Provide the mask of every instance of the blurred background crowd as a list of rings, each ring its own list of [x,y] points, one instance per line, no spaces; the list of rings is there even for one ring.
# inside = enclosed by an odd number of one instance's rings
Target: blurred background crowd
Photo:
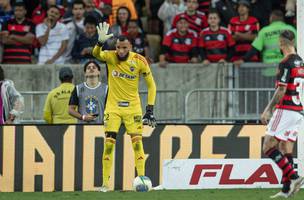
[[[233,62],[238,65],[245,61],[254,62],[277,63],[282,57],[280,51],[270,43],[271,37],[278,35],[276,29],[289,29],[295,31],[296,19],[296,0],[150,0],[0,0],[0,19],[1,63],[8,64],[49,64],[82,63],[92,59],[91,51],[97,41],[96,25],[101,22],[106,21],[111,25],[110,31],[116,36],[123,34],[129,38],[133,45],[133,51],[142,54],[152,63],[159,62],[159,67],[165,67],[167,63],[193,63],[202,62],[206,64],[214,62]],[[108,41],[104,48],[114,49],[114,39]]]

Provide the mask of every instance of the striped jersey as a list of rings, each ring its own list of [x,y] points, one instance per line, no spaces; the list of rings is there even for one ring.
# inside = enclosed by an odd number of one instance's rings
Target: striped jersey
[[[178,63],[188,63],[191,59],[192,57],[196,57],[197,55],[198,38],[196,32],[192,31],[193,30],[188,30],[187,34],[182,36],[178,33],[177,29],[172,29],[172,30],[168,32],[165,36],[163,40],[162,47],[162,54],[166,54],[166,58],[169,62]]]
[[[279,86],[286,86],[287,88],[285,94],[281,100],[276,106],[276,108],[278,108],[297,111],[303,111],[304,97],[304,67],[302,58],[299,55],[295,54],[291,54],[280,62],[277,74],[276,83],[276,87]]]
[[[219,27],[218,31],[213,31],[209,28],[204,29],[200,34],[199,41],[199,47],[204,49],[206,59],[207,59],[212,62],[217,62],[222,59],[226,59],[228,54],[228,49],[232,47],[235,43],[229,30],[223,27]]]
[[[188,15],[187,12],[182,13],[178,14],[174,17],[173,24],[173,28],[175,28],[177,23],[178,22],[180,18],[185,18],[186,20],[189,24],[189,29],[191,29],[197,33],[198,35],[201,31],[201,30],[207,27],[208,27],[207,19],[205,14],[203,12],[195,11],[197,12],[193,15]]]
[[[199,6],[198,10],[205,13],[208,13],[211,2],[211,0],[198,0]]]
[[[257,19],[255,17],[249,16],[247,20],[241,21],[239,16],[231,18],[230,23],[228,27],[233,35],[234,34],[237,32],[242,33],[246,33],[251,32],[249,33],[257,34],[259,30],[259,23]],[[232,59],[232,61],[234,61],[242,58],[251,48],[251,42],[253,41],[237,41],[236,45],[235,46],[235,54]],[[253,56],[251,59],[251,61],[255,61],[255,62],[259,61],[258,57],[257,56]]]
[[[32,46],[31,44],[23,44],[19,42],[17,42],[13,44],[5,44],[4,47],[3,59],[3,63],[18,64],[30,64],[31,62]],[[12,19],[5,23],[3,27],[3,31],[8,31],[10,35],[24,36],[28,33],[36,34],[34,32],[34,26],[32,22],[30,20],[26,19],[21,23],[20,24],[15,20],[17,19]]]

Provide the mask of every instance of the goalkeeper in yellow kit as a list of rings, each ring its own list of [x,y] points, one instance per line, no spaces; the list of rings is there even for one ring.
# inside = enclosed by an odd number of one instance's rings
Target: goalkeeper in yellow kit
[[[108,33],[109,26],[106,22],[98,24],[97,28],[98,34],[98,41],[93,50],[93,56],[97,58],[98,60],[106,62],[108,73],[108,94],[106,102],[104,117],[104,122],[106,139],[105,139],[103,155],[103,186],[100,190],[104,192],[109,191],[109,181],[113,160],[113,156],[117,134],[122,122],[125,125],[127,132],[131,137],[135,158],[135,164],[138,176],[145,176],[145,157],[142,140],[143,122],[145,122],[152,127],[156,127],[156,121],[153,115],[153,107],[156,95],[156,87],[149,65],[144,57],[131,51],[132,46],[128,39],[124,36],[119,36],[116,42],[116,50],[110,51],[102,50],[103,43],[113,35]],[[148,104],[146,107],[146,112],[143,119],[140,99],[138,91],[140,75],[142,75],[146,82],[148,90]]]

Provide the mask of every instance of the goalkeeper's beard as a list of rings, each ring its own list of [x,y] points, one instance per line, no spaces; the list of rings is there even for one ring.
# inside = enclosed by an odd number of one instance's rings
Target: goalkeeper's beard
[[[122,57],[117,54],[116,54],[119,61],[126,61],[129,55],[129,51],[125,56]]]

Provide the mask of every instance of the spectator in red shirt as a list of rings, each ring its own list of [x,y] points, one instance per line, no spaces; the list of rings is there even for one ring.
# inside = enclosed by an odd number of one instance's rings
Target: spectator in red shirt
[[[31,64],[32,44],[35,37],[34,32],[34,27],[33,23],[29,20],[25,18],[26,14],[26,9],[24,3],[16,3],[14,6],[14,18],[5,23],[2,28],[4,37],[3,35],[2,41],[4,45],[3,63],[12,64]]]
[[[197,53],[198,42],[198,38],[196,32],[188,28],[189,26],[188,22],[186,18],[180,17],[176,24],[176,29],[173,29],[166,34],[163,40],[161,54],[159,57],[159,67],[166,67],[167,62],[178,63],[187,63],[191,62],[194,63],[198,62]]]
[[[198,34],[200,33],[202,29],[206,28],[208,26],[207,19],[205,14],[197,10],[199,5],[198,2],[198,0],[187,0],[186,2],[187,10],[183,13],[176,15],[173,21],[173,26],[175,29],[178,20],[181,17],[185,18],[188,22],[189,24],[189,28],[193,30]]]
[[[235,17],[233,17],[230,21],[229,28],[233,35],[233,37],[236,42],[234,56],[232,57],[232,61],[238,60],[244,56],[251,48],[251,44],[252,42],[255,38],[256,37],[259,30],[259,23],[257,19],[255,17],[249,16],[250,2],[246,0],[240,0],[238,3],[238,10],[239,16]],[[259,60],[258,56],[255,56],[249,61],[254,62],[258,62]]]
[[[116,20],[116,24],[112,25],[110,29],[110,32],[114,34],[114,36],[125,35],[127,34],[128,24],[131,18],[131,14],[130,10],[126,7],[120,7],[117,9]]]
[[[203,30],[200,34],[199,42],[200,54],[204,64],[208,64],[211,62],[225,62],[229,61],[232,55],[233,49],[233,47],[235,43],[229,30],[225,28],[220,26],[220,17],[218,12],[213,10],[212,9],[209,13],[208,18],[209,27]]]

